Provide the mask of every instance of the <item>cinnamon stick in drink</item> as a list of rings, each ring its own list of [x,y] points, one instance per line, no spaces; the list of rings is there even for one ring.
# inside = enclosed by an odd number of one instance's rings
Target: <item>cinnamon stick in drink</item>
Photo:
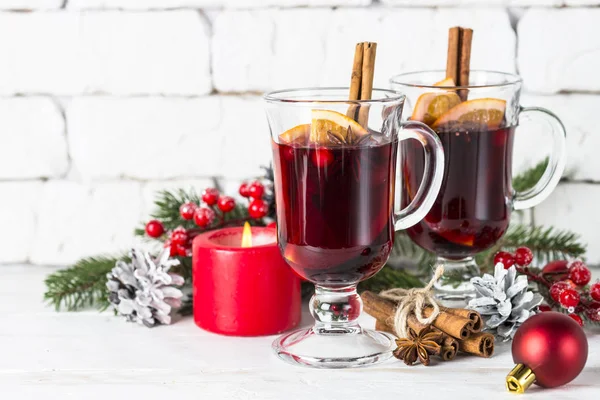
[[[454,27],[449,30],[446,73],[446,77],[453,79],[457,86],[469,86],[470,64],[471,50],[473,31],[472,29],[459,27]],[[468,96],[468,89],[460,89],[458,94],[464,102]]]
[[[364,43],[361,42],[356,44],[355,52],[352,70],[349,96],[349,100],[360,100],[362,79],[362,67],[363,63]],[[347,111],[347,115],[349,118],[356,119],[357,117],[356,113],[359,107],[355,105],[351,105]]]
[[[452,79],[457,85],[459,77],[459,60],[460,38],[460,27],[453,27],[449,29],[448,42],[447,64],[446,69],[446,77]]]
[[[349,96],[349,100],[370,100],[372,97],[372,93],[375,61],[377,44],[370,42],[363,42],[356,45],[355,53],[352,70]],[[365,105],[359,107],[358,105],[351,105],[346,113],[348,117],[354,119],[364,127],[367,128],[369,107]]]

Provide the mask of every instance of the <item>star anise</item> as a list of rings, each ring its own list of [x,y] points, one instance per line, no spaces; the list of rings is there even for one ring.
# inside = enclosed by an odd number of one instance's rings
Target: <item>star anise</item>
[[[438,331],[432,331],[430,327],[423,329],[418,335],[413,329],[409,329],[409,333],[407,338],[396,339],[396,343],[398,347],[393,353],[395,357],[404,361],[408,365],[413,365],[418,358],[422,364],[426,366],[430,365],[430,355],[440,354],[439,353],[441,349],[440,343],[442,339],[442,333]]]

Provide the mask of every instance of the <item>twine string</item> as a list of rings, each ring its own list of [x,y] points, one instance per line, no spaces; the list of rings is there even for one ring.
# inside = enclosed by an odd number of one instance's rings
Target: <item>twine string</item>
[[[387,290],[380,293],[382,297],[398,302],[394,318],[394,330],[398,337],[405,339],[408,335],[407,321],[411,313],[415,314],[417,320],[422,324],[429,325],[436,319],[440,312],[439,305],[435,299],[432,289],[434,284],[440,279],[444,272],[443,266],[438,266],[435,271],[432,278],[425,287],[408,289],[396,288]],[[425,318],[423,314],[423,309],[428,306],[433,306],[433,311],[429,317]]]

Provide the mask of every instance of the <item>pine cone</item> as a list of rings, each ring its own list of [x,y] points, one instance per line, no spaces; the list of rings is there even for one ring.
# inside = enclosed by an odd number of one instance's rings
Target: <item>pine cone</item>
[[[181,276],[167,272],[171,267],[179,264],[179,260],[169,259],[169,249],[163,251],[157,258],[153,258],[147,253],[133,248],[130,254],[132,262],[117,261],[116,265],[108,275],[107,287],[109,291],[109,300],[118,314],[126,317],[128,321],[143,324],[149,328],[158,324],[170,324],[171,320],[170,314],[172,309],[180,308],[182,292],[173,286],[180,286],[185,282]]]
[[[528,281],[525,275],[517,275],[516,267],[512,266],[507,271],[501,262],[495,265],[494,277],[486,273],[481,277],[472,278],[471,282],[475,288],[476,298],[469,302],[468,307],[480,313],[485,321],[485,330],[494,332],[505,341],[512,339],[517,329],[523,322],[536,313],[538,305],[544,300],[540,294],[528,291]]]

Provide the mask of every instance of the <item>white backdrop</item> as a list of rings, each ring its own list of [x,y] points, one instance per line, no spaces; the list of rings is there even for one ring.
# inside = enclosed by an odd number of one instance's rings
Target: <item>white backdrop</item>
[[[458,24],[475,28],[472,67],[521,73],[525,82],[524,104],[549,106],[564,120],[569,134],[568,180],[532,215],[536,223],[552,224],[579,232],[590,245],[589,260],[600,263],[600,246],[595,246],[598,236],[600,181],[600,138],[595,129],[600,97],[600,0],[381,0],[287,0],[0,0],[0,263],[66,264],[81,256],[125,249],[132,244],[134,227],[147,215],[156,189],[192,186],[202,190],[214,175],[234,191],[239,180],[259,173],[259,166],[270,161],[268,134],[259,95],[264,91],[282,87],[348,84],[354,43],[367,40],[379,42],[375,84],[384,88],[390,75],[408,70],[444,68],[447,28]],[[516,143],[517,168],[524,168],[543,158],[544,136],[520,131]]]

